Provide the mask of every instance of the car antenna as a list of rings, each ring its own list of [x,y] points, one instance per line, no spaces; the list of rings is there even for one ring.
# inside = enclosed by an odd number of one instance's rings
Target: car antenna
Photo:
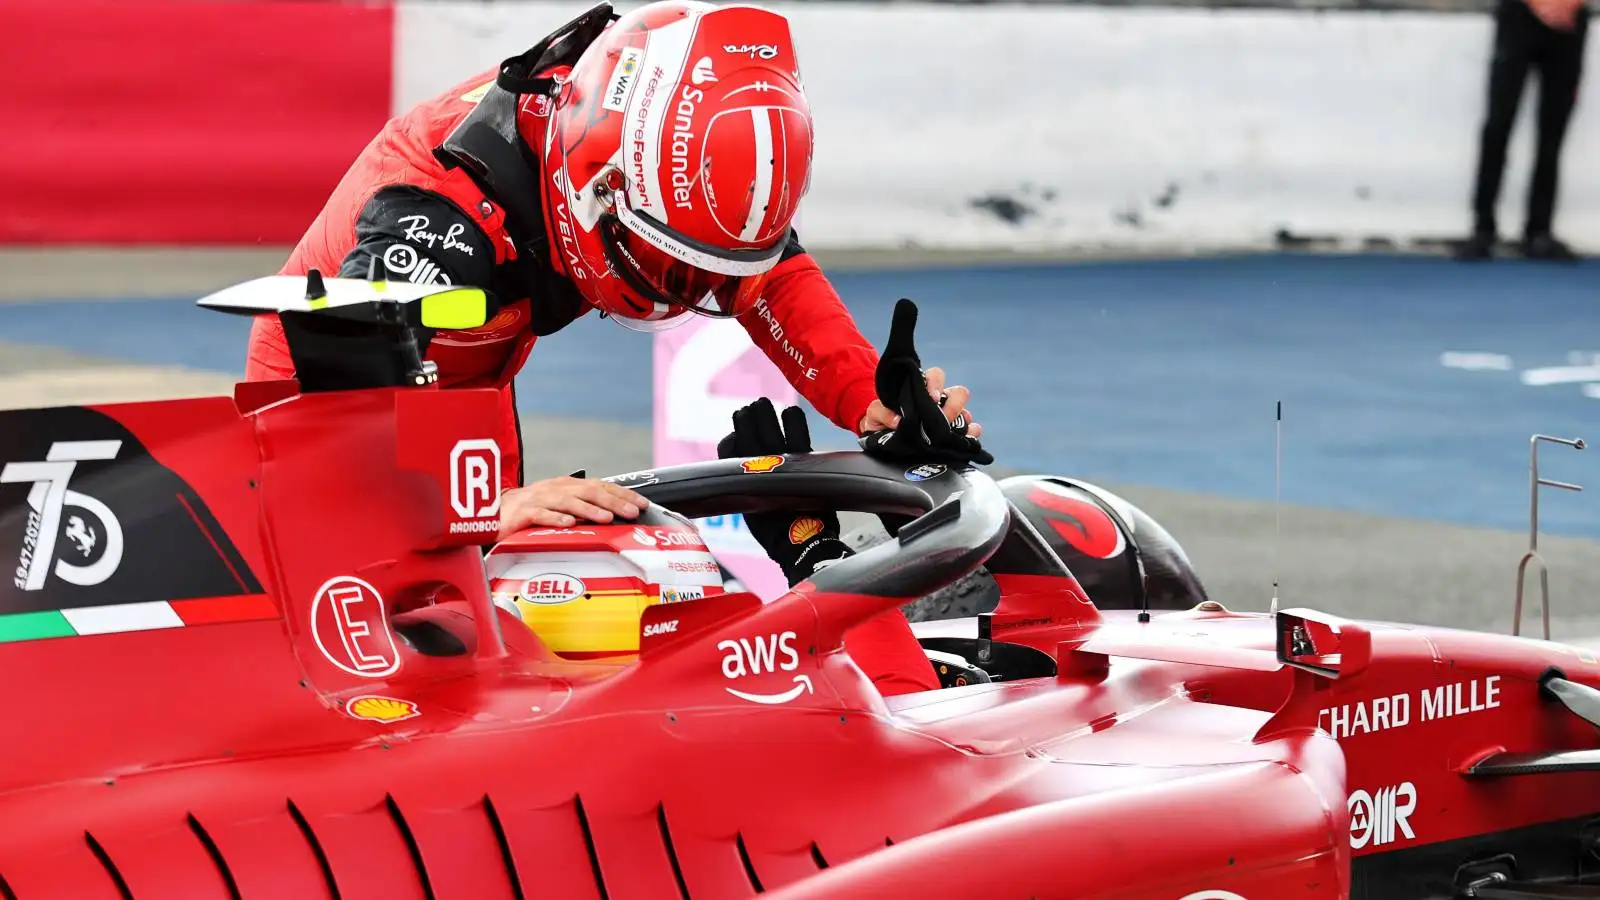
[[[1281,548],[1281,459],[1282,437],[1282,403],[1281,399],[1276,402],[1275,431],[1275,494],[1274,507],[1275,521],[1272,568],[1273,574],[1273,590],[1269,612],[1273,615],[1277,614],[1279,603],[1279,579]]]

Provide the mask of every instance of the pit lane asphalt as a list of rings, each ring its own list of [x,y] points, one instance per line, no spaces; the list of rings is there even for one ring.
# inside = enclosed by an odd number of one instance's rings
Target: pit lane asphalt
[[[1123,494],[1158,518],[1184,543],[1214,598],[1236,609],[1266,609],[1276,573],[1282,606],[1314,606],[1346,615],[1509,632],[1516,563],[1526,546],[1526,530],[1492,529],[1288,503],[1282,509],[1282,539],[1274,543],[1274,506],[1258,499],[1128,483],[1104,473],[1121,467],[1056,467],[1056,473],[1089,478]],[[118,352],[135,338],[86,318],[73,342],[94,344],[94,353],[42,347],[33,333],[20,343],[0,316],[0,408],[209,395],[230,391],[239,345],[214,348],[211,365],[152,365],[151,353],[166,350],[161,335],[137,334],[141,353]],[[597,421],[558,410],[524,414],[530,473],[558,473],[584,468],[595,475],[649,466],[649,429],[625,421]],[[1600,635],[1600,609],[1589,599],[1600,594],[1600,540],[1544,535],[1540,548],[1550,565],[1555,639]],[[153,283],[152,294],[195,293],[269,270],[282,256],[280,251],[243,254],[200,275],[155,253],[147,264],[160,267],[148,283],[139,279],[139,265],[119,259],[117,285]],[[1485,503],[1511,495],[1511,507],[1496,514],[1503,520],[1526,522],[1525,480],[1526,434],[1519,435],[1504,478],[1511,486],[1458,485],[1464,502]],[[1571,330],[1592,321],[1565,295],[1561,305],[1525,310],[1522,318]],[[1270,498],[1271,432],[1269,419],[1253,426],[1266,466],[1254,466]],[[1565,464],[1554,447],[1546,464],[1550,477],[1593,481]],[[27,285],[20,264],[0,254],[0,284]],[[1296,464],[1295,432],[1287,429],[1286,496],[1296,501],[1289,476]],[[1537,632],[1536,579],[1532,579],[1523,633]],[[1546,431],[1562,434],[1560,424],[1581,425],[1590,399]],[[70,295],[92,297],[96,282],[81,281]],[[1547,511],[1569,501],[1572,495],[1545,496]],[[100,294],[128,295],[126,288],[101,284]],[[1439,383],[1427,382],[1428,402],[1438,402]],[[1427,440],[1446,444],[1459,435],[1446,431]],[[1167,269],[1178,285],[1195,272]],[[1483,312],[1481,306],[1470,304],[1456,316]],[[1498,374],[1458,371],[1450,377]],[[1393,447],[1393,451],[1422,452],[1422,447]],[[1017,471],[996,467],[996,477]],[[167,361],[194,354],[168,353]],[[819,446],[840,445],[818,437]],[[1116,372],[1090,373],[1110,379]]]

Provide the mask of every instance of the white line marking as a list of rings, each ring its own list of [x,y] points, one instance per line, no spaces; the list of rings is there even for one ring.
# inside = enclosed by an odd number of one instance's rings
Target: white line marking
[[[1509,371],[1512,367],[1512,361],[1510,357],[1502,354],[1470,351],[1447,351],[1440,354],[1440,363],[1443,367],[1471,370]]]

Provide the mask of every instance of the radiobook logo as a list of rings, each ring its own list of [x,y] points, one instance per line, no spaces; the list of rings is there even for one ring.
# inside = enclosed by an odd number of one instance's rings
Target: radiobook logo
[[[124,537],[120,521],[106,504],[95,498],[68,488],[78,462],[115,459],[121,448],[121,440],[55,442],[41,461],[7,463],[0,471],[0,483],[32,483],[27,499],[28,513],[22,548],[14,573],[15,587],[25,591],[41,591],[51,575],[79,587],[99,586],[115,574],[122,561]]]
[[[492,439],[466,439],[457,442],[450,455],[451,507],[462,519],[491,519],[499,515],[500,495],[497,489],[501,479],[501,453],[497,442]],[[452,534],[467,530],[488,530],[487,525],[498,527],[497,520],[478,528],[472,523],[451,523]]]

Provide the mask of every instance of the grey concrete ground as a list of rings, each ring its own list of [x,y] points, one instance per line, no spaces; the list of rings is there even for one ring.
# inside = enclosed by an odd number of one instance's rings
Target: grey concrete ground
[[[1131,485],[1105,483],[1161,520],[1185,545],[1215,599],[1238,609],[1266,609],[1276,574],[1283,606],[1310,605],[1346,615],[1504,631],[1509,631],[1517,562],[1526,546],[1526,534],[1285,506],[1280,537],[1274,540],[1274,510],[1270,504]],[[275,270],[285,252],[279,249],[174,254],[161,251],[73,253],[0,250],[0,297],[194,294]],[[47,349],[0,344],[0,409],[30,406],[117,402],[230,393],[232,378],[218,373],[135,365]],[[647,429],[586,421],[529,417],[523,421],[530,474],[562,474],[582,467],[597,475],[648,467],[650,449]],[[1540,546],[1550,567],[1555,638],[1600,635],[1600,615],[1577,616],[1600,591],[1600,541],[1545,537]],[[1531,603],[1525,613],[1524,633],[1537,632],[1537,579],[1529,578]],[[828,261],[833,266],[874,265],[868,254],[841,254]],[[1096,481],[1094,472],[1061,473]]]
[[[52,299],[130,298],[196,295],[252,278],[276,273],[290,252],[290,247],[265,246],[217,249],[149,248],[0,248],[0,301]],[[1016,263],[1105,258],[1108,251],[1087,250],[998,252],[913,248],[889,250],[819,250],[814,254],[826,269],[838,270],[967,265],[977,262]],[[1109,255],[1128,258],[1192,255],[1179,247],[1120,249]]]

